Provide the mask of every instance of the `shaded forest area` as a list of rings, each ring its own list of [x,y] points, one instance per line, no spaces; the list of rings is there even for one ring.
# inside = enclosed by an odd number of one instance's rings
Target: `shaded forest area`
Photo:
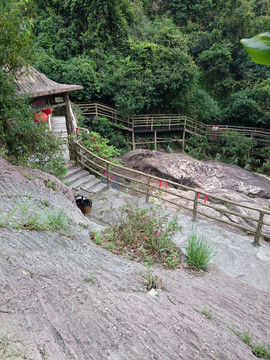
[[[48,76],[56,81],[83,85],[85,89],[73,95],[76,101],[99,101],[115,107],[125,115],[131,113],[183,113],[206,123],[225,123],[229,124],[262,127],[270,127],[270,68],[252,62],[241,46],[240,39],[245,38],[270,29],[270,4],[268,0],[169,0],[165,1],[139,0],[45,0],[36,2],[26,10],[34,19],[35,42],[39,49],[33,65]]]

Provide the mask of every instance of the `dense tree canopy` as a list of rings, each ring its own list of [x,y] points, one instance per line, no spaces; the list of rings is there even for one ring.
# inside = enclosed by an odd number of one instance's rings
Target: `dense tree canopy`
[[[240,39],[252,37],[260,32],[270,30],[270,3],[265,0],[208,0],[204,1],[194,0],[101,0],[38,0],[31,4],[26,0],[12,0],[13,7],[18,12],[25,12],[34,19],[34,41],[39,50],[32,64],[55,81],[80,84],[84,86],[83,90],[74,94],[77,100],[98,100],[116,107],[124,114],[150,112],[181,112],[208,123],[219,122],[228,122],[232,124],[269,127],[270,123],[270,88],[268,82],[270,75],[270,67],[253,63],[241,46]]]

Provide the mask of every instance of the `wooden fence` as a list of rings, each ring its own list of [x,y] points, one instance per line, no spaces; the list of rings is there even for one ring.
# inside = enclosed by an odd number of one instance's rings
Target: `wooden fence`
[[[246,231],[249,234],[254,234],[254,245],[259,246],[261,236],[270,239],[270,211],[267,209],[245,205],[216,196],[209,195],[205,192],[195,190],[191,188],[169,180],[163,179],[117,164],[112,163],[97,156],[88,150],[78,141],[76,142],[77,163],[89,170],[92,173],[104,179],[107,183],[109,189],[112,183],[117,185],[121,188],[126,188],[138,193],[145,197],[147,203],[150,198],[157,198],[163,202],[167,202],[179,209],[185,209],[192,215],[193,221],[196,221],[198,216],[205,217],[212,220],[218,221],[229,226]],[[236,217],[242,221],[242,224],[233,222],[230,218]],[[215,214],[206,212],[209,209],[214,210]],[[163,196],[174,196],[170,199]]]
[[[201,136],[206,136],[212,139],[217,138],[226,131],[235,131],[251,138],[262,145],[269,146],[270,144],[270,130],[268,129],[246,127],[225,125],[207,125],[203,123],[186,116],[177,114],[155,114],[135,115],[131,115],[124,117],[112,107],[96,102],[91,103],[78,103],[74,105],[81,109],[81,110],[84,115],[94,118],[101,117],[106,117],[115,125],[134,133],[153,132],[160,132],[175,131],[179,130],[183,131],[183,143],[185,138],[185,133]]]

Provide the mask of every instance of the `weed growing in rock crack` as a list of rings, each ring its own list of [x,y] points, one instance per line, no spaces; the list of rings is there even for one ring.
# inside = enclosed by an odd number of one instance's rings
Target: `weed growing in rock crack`
[[[145,273],[143,273],[144,278],[146,281],[144,285],[145,285],[148,291],[150,291],[152,288],[157,289],[162,289],[163,287],[163,283],[161,278],[156,275],[154,275],[149,265],[146,265],[146,269],[147,269]]]
[[[57,211],[53,210],[44,212],[40,209],[33,208],[30,203],[27,201],[23,202],[18,202],[14,207],[12,211],[8,212],[7,217],[4,222],[6,226],[10,225],[12,227],[16,229],[22,230],[26,230],[49,231],[64,230],[67,226],[67,218],[63,210]],[[17,214],[16,218],[14,215]]]
[[[211,319],[213,318],[213,314],[212,314],[211,310],[209,310],[205,308],[203,308],[202,312],[202,316],[203,314],[206,318]]]
[[[257,356],[257,357],[266,359],[270,359],[270,345],[266,345],[266,346],[261,344],[257,344],[252,347],[252,353]]]
[[[92,239],[106,247],[108,243],[114,243],[116,251],[127,252],[132,258],[143,259],[149,265],[155,262],[171,267],[176,267],[179,263],[179,255],[180,251],[171,240],[177,231],[181,231],[182,227],[178,223],[177,215],[170,219],[168,214],[160,208],[154,206],[144,209],[138,207],[134,207],[128,202],[118,209],[111,208],[106,212],[110,217],[114,225],[103,231],[101,236],[92,232]]]
[[[91,230],[90,234],[90,238],[98,245],[101,245],[102,243],[102,236],[100,232],[96,230]]]
[[[58,212],[54,210],[46,212],[46,220],[48,225],[50,229],[57,230],[65,230],[68,224],[68,220],[63,210],[63,209],[59,211]]]
[[[229,329],[236,335],[245,343],[251,348],[252,353],[258,357],[259,358],[270,359],[270,345],[256,344],[254,344],[254,343],[251,336],[247,331],[241,334],[240,332],[236,331],[230,327],[227,328]]]
[[[193,233],[188,237],[188,246],[185,248],[188,261],[191,265],[197,268],[199,268],[203,270],[207,269],[208,266],[213,255],[215,248],[210,246],[208,242],[203,238],[198,236],[196,231],[197,230],[193,229]]]
[[[86,277],[84,280],[85,283],[89,283],[93,284],[96,283],[96,279],[93,277],[94,273],[93,272],[89,272],[89,277]]]
[[[245,343],[250,346],[252,345],[252,339],[250,334],[248,334],[250,333],[246,331],[246,333],[245,331],[242,335],[241,333],[241,338],[243,341]]]

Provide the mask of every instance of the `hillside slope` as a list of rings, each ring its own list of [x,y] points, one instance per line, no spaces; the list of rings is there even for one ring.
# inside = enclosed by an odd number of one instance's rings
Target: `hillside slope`
[[[230,328],[241,333],[248,331],[256,343],[269,343],[270,323],[269,309],[270,295],[226,276],[214,266],[209,272],[199,275],[190,274],[181,270],[166,270],[154,267],[154,272],[163,279],[164,288],[157,297],[150,297],[145,289],[143,274],[146,268],[141,264],[119,257],[92,243],[89,238],[89,229],[101,227],[83,216],[77,208],[67,187],[53,178],[38,171],[16,168],[0,159],[0,203],[2,224],[9,212],[9,224],[22,224],[22,203],[27,202],[27,211],[43,212],[47,209],[64,210],[70,222],[65,230],[44,232],[15,229],[5,223],[0,231],[0,359],[54,360],[119,359],[133,360],[144,359],[172,360],[215,359],[225,360],[238,359],[256,359],[249,348]],[[211,310],[213,315],[211,320],[202,314],[203,309]],[[18,208],[12,216],[10,212],[17,204]]]

